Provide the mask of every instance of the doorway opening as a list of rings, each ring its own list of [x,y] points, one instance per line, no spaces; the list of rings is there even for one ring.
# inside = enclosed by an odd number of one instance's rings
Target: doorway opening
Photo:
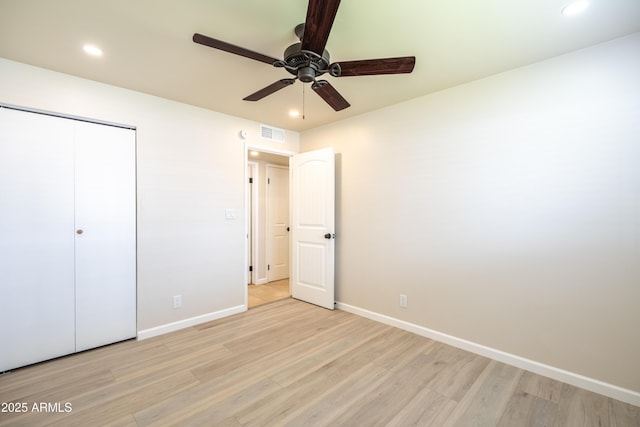
[[[291,291],[289,283],[290,264],[289,213],[289,158],[293,153],[254,146],[246,146],[246,204],[246,260],[246,307],[251,308],[269,302],[290,297]]]

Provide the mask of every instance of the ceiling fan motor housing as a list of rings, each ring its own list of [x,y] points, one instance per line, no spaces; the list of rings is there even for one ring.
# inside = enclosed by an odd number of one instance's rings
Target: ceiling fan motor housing
[[[327,72],[330,64],[330,56],[328,51],[324,50],[322,56],[310,51],[304,51],[301,49],[302,43],[295,43],[287,48],[284,53],[284,58],[285,68],[292,74],[298,77],[299,80],[306,83],[313,82],[315,78]]]

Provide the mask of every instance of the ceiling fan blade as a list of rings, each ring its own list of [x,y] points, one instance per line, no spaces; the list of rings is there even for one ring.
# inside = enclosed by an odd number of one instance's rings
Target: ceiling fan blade
[[[294,83],[296,79],[282,79],[242,99],[244,100],[249,101],[257,101],[265,97]]]
[[[241,56],[252,59],[272,65],[279,60],[235,45],[219,40],[197,33],[193,34],[193,42],[224,51]]]
[[[349,107],[351,105],[340,94],[328,81],[324,80],[319,80],[313,83],[312,88],[316,93],[336,111],[339,111]]]
[[[304,30],[301,49],[313,52],[319,55],[323,54],[340,2],[340,0],[309,0],[306,19],[304,26]]]
[[[412,73],[415,63],[415,56],[409,56],[407,57],[387,58],[364,60],[338,62],[331,65],[330,69],[331,75],[336,77],[391,74]]]

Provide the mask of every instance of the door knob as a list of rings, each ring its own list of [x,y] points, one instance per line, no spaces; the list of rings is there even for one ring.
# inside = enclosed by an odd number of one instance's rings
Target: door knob
[[[78,229],[77,231],[76,229],[76,233],[79,235],[83,234],[83,230],[82,229]]]
[[[335,234],[327,233],[324,236],[325,239],[328,239],[335,238]]]

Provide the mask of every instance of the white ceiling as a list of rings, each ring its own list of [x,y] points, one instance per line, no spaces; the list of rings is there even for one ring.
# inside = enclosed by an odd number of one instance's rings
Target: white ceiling
[[[341,3],[327,46],[332,62],[338,61],[416,55],[416,67],[412,74],[334,78],[327,78],[351,104],[350,108],[336,113],[308,87],[299,82],[257,102],[241,101],[244,97],[282,78],[291,77],[285,70],[192,43],[192,34],[197,32],[280,59],[285,48],[296,41],[292,28],[305,20],[307,0],[0,0],[0,57],[131,89],[292,130],[304,130],[555,56],[635,32],[640,31],[640,0],[592,0],[585,14],[565,18],[559,11],[569,0],[346,0]],[[88,57],[81,49],[88,42],[99,45],[105,53],[101,58]],[[304,118],[290,118],[288,112],[292,109],[302,110],[304,96]]]

